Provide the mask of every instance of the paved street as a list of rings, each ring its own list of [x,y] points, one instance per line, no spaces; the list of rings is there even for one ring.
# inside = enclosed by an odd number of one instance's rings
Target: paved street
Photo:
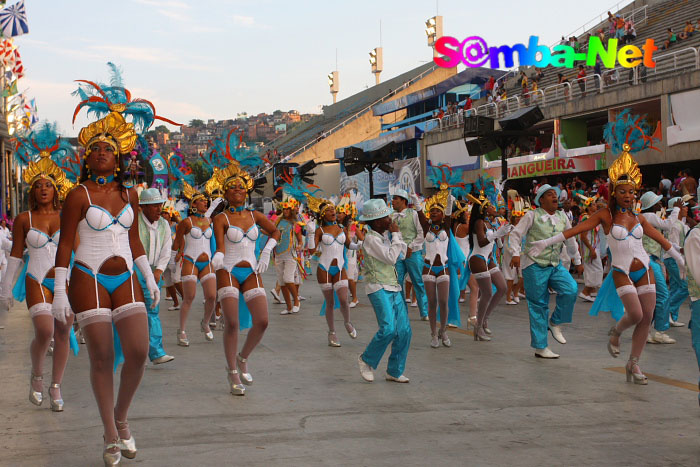
[[[492,466],[603,465],[696,466],[700,464],[700,413],[696,391],[698,374],[687,328],[671,328],[670,335],[679,341],[674,345],[648,345],[640,364],[651,380],[646,387],[626,383],[622,368],[628,354],[631,332],[623,336],[622,359],[612,359],[604,348],[611,317],[588,317],[589,304],[577,303],[574,324],[563,328],[569,344],[549,343],[563,358],[551,362],[534,358],[530,345],[526,305],[497,307],[490,321],[494,341],[477,343],[465,330],[451,330],[452,348],[431,349],[428,323],[419,321],[417,309],[409,308],[414,333],[406,371],[412,382],[404,385],[384,381],[385,357],[372,385],[362,381],[355,360],[376,330],[376,321],[361,286],[361,305],[351,311],[360,336],[354,342],[343,331],[342,320],[337,326],[342,348],[327,347],[325,321],[319,315],[321,293],[313,281],[301,288],[307,298],[299,315],[279,316],[282,305],[271,305],[269,331],[248,364],[256,382],[242,398],[228,394],[220,331],[215,331],[215,342],[206,342],[198,326],[202,311],[201,296],[197,297],[189,321],[190,348],[176,346],[177,312],[161,310],[167,351],[177,359],[162,366],[149,366],[128,417],[139,451],[135,461],[123,460],[123,465],[361,465],[465,465]],[[102,430],[88,378],[88,357],[83,345],[79,356],[70,358],[63,386],[65,413],[51,413],[47,401],[38,408],[27,401],[29,366],[28,346],[33,333],[25,305],[16,303],[0,329],[0,434],[0,465],[101,466]],[[690,313],[685,306],[679,319],[687,323]],[[268,285],[275,283],[271,271],[265,278]]]

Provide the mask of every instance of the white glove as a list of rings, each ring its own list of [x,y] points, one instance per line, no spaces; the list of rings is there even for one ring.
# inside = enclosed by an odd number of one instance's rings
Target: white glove
[[[3,238],[2,241],[2,247],[1,245],[2,250],[3,250],[8,253],[11,252],[12,247],[13,243],[10,239],[6,238]]]
[[[274,238],[270,238],[267,242],[261,253],[256,270],[256,274],[263,274],[267,270],[269,266],[270,256],[272,251],[278,243]]]
[[[514,227],[510,224],[504,224],[495,231],[491,230],[487,230],[486,236],[489,241],[490,242],[496,239],[502,238],[509,233]]]
[[[681,249],[679,245],[673,242],[671,242],[672,248],[679,252],[680,252]]]
[[[224,268],[224,254],[221,252],[216,252],[213,256],[211,260],[211,265],[214,270],[217,271]]]
[[[16,272],[22,265],[23,261],[21,258],[17,258],[10,256],[7,261],[7,265],[0,284],[0,307],[6,310],[9,310],[13,303],[12,288]]]
[[[444,215],[449,217],[452,213],[453,206],[454,202],[456,199],[453,195],[449,194],[448,197],[447,201],[447,205],[445,206]]]
[[[679,269],[682,275],[685,271],[685,262],[683,257],[673,246],[667,250],[666,251],[667,254],[677,262]]]
[[[55,319],[63,324],[67,324],[67,318],[71,317],[72,311],[66,292],[66,279],[68,272],[67,268],[63,267],[55,267],[54,270],[55,278],[52,308],[52,313]]]
[[[149,294],[152,301],[152,307],[154,308],[158,306],[160,299],[160,290],[156,282],[151,268],[145,255],[142,255],[134,260],[134,263],[139,269],[146,282],[147,291]]]
[[[532,243],[530,248],[526,254],[532,258],[539,256],[547,247],[557,243],[561,243],[565,241],[564,233],[560,233],[556,235],[547,239],[539,240]]]
[[[421,199],[416,193],[413,193],[409,196],[411,196],[411,200],[415,210],[418,211],[422,210],[421,207],[422,200]]]

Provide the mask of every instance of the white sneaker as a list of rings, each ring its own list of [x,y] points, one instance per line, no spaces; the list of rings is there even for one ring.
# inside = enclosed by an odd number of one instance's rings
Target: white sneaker
[[[295,314],[299,312],[300,310],[300,305],[294,305],[291,311],[292,314]]]
[[[675,344],[676,340],[667,335],[665,332],[664,332],[657,331],[653,333],[652,338],[652,343],[659,344]]]
[[[279,304],[283,303],[278,293],[273,289],[270,292],[275,302],[275,303]]]
[[[406,298],[405,301],[406,303],[410,303],[411,302],[410,298]]]
[[[458,302],[461,303],[467,302],[466,301],[466,299],[462,298],[459,298]]]
[[[414,307],[418,307],[417,301],[412,301],[414,302],[411,302],[410,306],[416,308]]]
[[[298,298],[301,302],[302,301],[306,300],[306,297],[300,296],[299,294]]]
[[[349,303],[349,308],[353,308],[357,306],[359,304],[359,300],[357,301],[353,301]]]
[[[553,352],[547,347],[543,349],[536,349],[535,352],[535,356],[539,358],[551,359],[555,359],[560,357],[561,356]]]
[[[587,302],[594,302],[595,300],[594,298],[581,292],[577,296]]]
[[[508,305],[517,305],[517,303],[513,300],[507,300],[505,303]]]
[[[526,295],[524,293],[520,292],[518,294],[519,299],[520,298],[521,298],[525,299],[526,297]]]
[[[677,321],[675,321],[671,318],[669,318],[669,323],[671,327],[681,327],[685,326],[685,324],[681,322]]]
[[[520,302],[520,299],[517,295],[516,297],[515,295],[514,300],[516,303],[517,304],[521,303]]]
[[[374,382],[374,376],[371,367],[363,360],[361,354],[358,358],[358,363],[361,375],[364,380],[368,382]]]
[[[172,361],[176,357],[167,354],[152,360],[153,365],[154,364],[161,364],[166,363]]]
[[[166,295],[165,300],[169,301],[173,301],[173,298],[169,296],[167,296]]]
[[[178,310],[180,309],[180,305],[178,304],[179,305],[175,305],[168,307],[168,311],[173,311]]]
[[[290,314],[294,311],[291,310],[283,309],[280,313],[281,315],[285,315]]]
[[[390,381],[400,383],[409,383],[409,378],[408,378],[403,375],[398,376],[400,377],[394,377],[387,373],[386,376],[386,381]]]
[[[561,344],[566,344],[567,342],[563,335],[562,331],[560,326],[554,324],[550,321],[549,325],[549,329],[554,339]]]
[[[647,337],[647,338],[646,342],[651,344],[655,343],[654,340],[654,332],[652,331],[650,331]]]

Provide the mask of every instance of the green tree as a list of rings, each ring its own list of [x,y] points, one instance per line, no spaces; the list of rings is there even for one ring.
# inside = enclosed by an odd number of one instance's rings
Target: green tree
[[[204,183],[210,178],[211,174],[205,166],[202,160],[198,160],[193,163],[188,163],[189,167],[191,168],[194,175],[195,180],[195,184],[199,185]]]
[[[204,121],[200,119],[194,119],[189,122],[189,126],[192,127],[196,128],[200,128],[204,126]]]
[[[158,132],[170,134],[170,130],[164,125],[160,125],[155,128],[155,131]]]

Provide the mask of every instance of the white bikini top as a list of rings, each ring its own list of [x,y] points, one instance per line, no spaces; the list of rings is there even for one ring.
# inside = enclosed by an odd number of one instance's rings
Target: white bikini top
[[[134,220],[134,213],[130,203],[130,195],[127,189],[127,203],[115,217],[103,207],[92,203],[88,189],[85,185],[81,185],[85,190],[88,199],[89,205],[84,218],[78,223],[78,233],[81,241],[75,254],[75,261],[82,263],[96,273],[104,261],[112,257],[122,257],[125,261],[130,273],[133,269],[133,260],[131,252],[128,232]]]
[[[649,257],[643,246],[642,240],[643,234],[643,229],[640,223],[637,223],[629,232],[625,226],[619,224],[615,224],[611,227],[610,232],[606,235],[608,246],[612,255],[612,266],[629,274],[631,264],[635,258],[641,261],[645,268],[649,268]]]
[[[320,244],[321,254],[319,260],[319,264],[328,272],[335,258],[337,261],[337,267],[341,270],[343,267],[345,262],[344,257],[344,251],[346,238],[345,231],[341,229],[340,233],[336,236],[326,232],[324,232],[322,227],[320,227],[322,234]]]
[[[209,257],[211,257],[211,251],[210,240],[212,236],[212,232],[211,225],[204,230],[194,225],[192,219],[189,218],[191,226],[189,233],[184,236],[185,247],[184,248],[184,255],[196,262],[202,254],[206,254]]]
[[[31,275],[37,282],[41,283],[49,271],[54,267],[55,261],[55,257],[60,236],[60,228],[51,236],[44,232],[32,226],[32,211],[28,211],[29,216],[30,228],[26,235],[25,241],[27,246],[29,257],[27,268],[27,274]]]
[[[425,261],[432,265],[433,265],[436,257],[440,257],[442,266],[447,264],[447,254],[449,237],[447,233],[444,229],[441,229],[436,235],[431,229],[425,236],[425,246],[426,252],[425,257]]]
[[[252,269],[257,268],[257,260],[255,252],[256,243],[260,235],[260,230],[255,222],[252,211],[247,211],[250,213],[253,224],[245,231],[239,227],[230,224],[228,216],[224,213],[228,226],[225,235],[225,241],[224,266],[229,272],[238,264],[242,262],[248,262]]]

